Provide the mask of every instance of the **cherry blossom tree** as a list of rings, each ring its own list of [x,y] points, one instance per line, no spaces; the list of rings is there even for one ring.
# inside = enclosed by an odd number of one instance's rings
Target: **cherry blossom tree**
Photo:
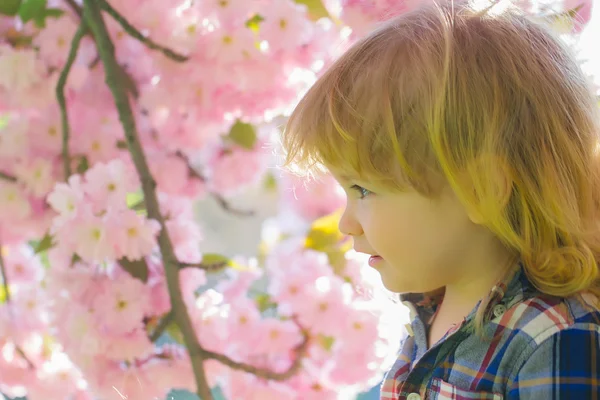
[[[399,341],[398,312],[374,275],[336,228],[344,196],[330,176],[311,183],[283,171],[272,172],[281,120],[323,69],[356,39],[379,21],[416,7],[419,1],[359,0],[296,1],[288,0],[131,0],[121,2],[102,0],[4,0],[0,6],[0,265],[0,393],[37,399],[163,399],[172,388],[186,389],[207,400],[218,385],[228,399],[335,399],[344,390],[354,394],[375,385],[394,358]],[[278,226],[275,240],[266,240],[256,257],[229,257],[198,251],[204,232],[194,216],[194,202],[210,196],[227,211],[244,219],[253,211],[232,206],[229,199],[249,187],[275,181],[280,186],[283,208],[295,215],[295,223]],[[560,21],[568,33],[579,32],[590,17],[591,3],[565,3],[558,9],[541,9],[522,3],[540,16]]]

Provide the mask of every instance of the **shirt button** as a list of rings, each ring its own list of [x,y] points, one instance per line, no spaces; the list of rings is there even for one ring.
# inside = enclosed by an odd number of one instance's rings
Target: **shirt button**
[[[411,393],[407,396],[407,400],[421,400],[421,396],[417,393]]]
[[[499,304],[493,307],[493,313],[496,318],[501,317],[506,311],[507,310],[505,305],[501,304]]]

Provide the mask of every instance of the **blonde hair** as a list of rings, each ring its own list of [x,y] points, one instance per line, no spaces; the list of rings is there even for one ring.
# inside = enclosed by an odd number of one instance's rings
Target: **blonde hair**
[[[302,99],[290,117],[282,138],[287,154],[285,165],[320,171],[327,167],[392,190],[413,189],[433,198],[443,182],[449,184],[465,206],[478,211],[484,218],[486,226],[508,247],[518,255],[530,280],[543,293],[564,297],[585,291],[600,296],[598,259],[600,254],[599,225],[600,176],[597,151],[599,127],[598,108],[589,81],[564,43],[549,29],[510,7],[498,12],[478,12],[466,4],[432,4],[394,18],[354,45],[327,70]],[[494,187],[500,169],[509,181],[511,190],[505,202],[500,200]],[[475,326],[481,328],[483,317],[480,311]]]

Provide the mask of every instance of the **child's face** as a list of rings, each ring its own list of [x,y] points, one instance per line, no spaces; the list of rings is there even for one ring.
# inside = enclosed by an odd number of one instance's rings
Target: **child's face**
[[[400,193],[380,192],[365,183],[348,180],[335,176],[347,193],[347,205],[339,224],[341,232],[353,236],[355,250],[383,258],[373,266],[380,272],[384,285],[390,290],[396,292],[425,292],[464,280],[475,271],[482,271],[481,261],[485,262],[485,253],[481,251],[489,242],[490,238],[487,230],[471,221],[463,206],[450,189],[445,189],[439,198],[433,199],[426,198],[415,191]],[[367,191],[352,186],[356,184]],[[369,188],[375,193],[368,193]]]

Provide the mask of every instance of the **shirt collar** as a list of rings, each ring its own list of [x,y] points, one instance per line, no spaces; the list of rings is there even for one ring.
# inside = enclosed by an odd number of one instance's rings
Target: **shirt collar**
[[[493,319],[493,308],[499,304],[512,304],[517,297],[522,298],[525,293],[534,290],[533,286],[529,281],[526,275],[521,262],[507,274],[506,278],[498,282],[490,291],[488,295],[490,299],[485,312],[485,320]],[[400,294],[398,299],[409,309],[411,321],[418,316],[423,321],[427,323],[435,313],[439,305],[443,300],[446,288],[442,287],[433,291],[422,293],[408,293]],[[481,303],[481,299],[466,318],[469,319],[474,316]]]

